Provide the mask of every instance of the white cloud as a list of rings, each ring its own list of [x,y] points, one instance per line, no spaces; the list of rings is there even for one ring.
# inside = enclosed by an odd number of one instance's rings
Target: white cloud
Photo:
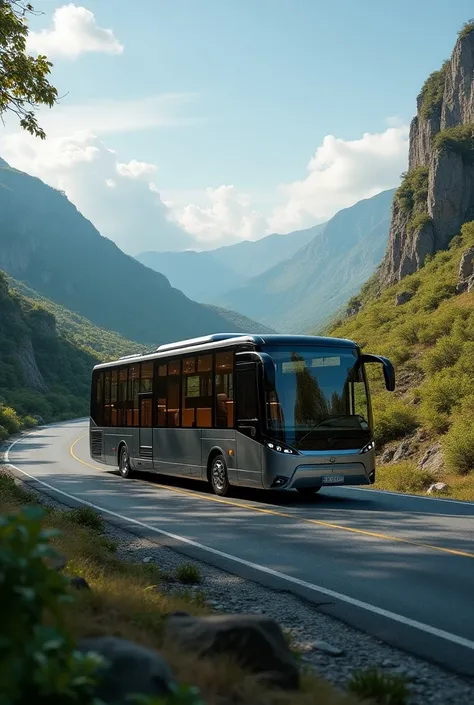
[[[46,54],[49,58],[60,57],[75,59],[85,53],[102,53],[114,55],[123,54],[124,47],[115,36],[112,30],[98,26],[94,14],[84,7],[71,4],[60,6],[54,11],[51,29],[43,29],[38,32],[31,31],[28,36],[27,49],[33,53]]]
[[[307,175],[304,179],[279,187],[283,203],[278,205],[268,220],[269,231],[286,232],[299,228],[303,228],[328,219],[339,210],[394,186],[398,183],[401,172],[406,168],[409,130],[408,126],[403,125],[389,128],[382,133],[364,133],[360,139],[350,140],[339,139],[331,135],[326,136],[307,166]]]
[[[263,215],[254,209],[250,197],[237,191],[233,185],[222,185],[216,188],[207,188],[206,193],[206,205],[191,204],[175,210],[175,217],[178,223],[187,231],[195,236],[200,242],[209,244],[234,241],[251,239],[255,239],[263,230],[265,226],[265,220]]]
[[[128,178],[135,179],[145,176],[147,176],[156,171],[157,167],[153,164],[145,162],[141,162],[136,160],[132,160],[127,163],[117,163],[116,167],[118,172],[120,175]]]
[[[115,151],[108,148],[93,132],[81,131],[67,137],[54,137],[42,142],[23,132],[6,135],[1,142],[1,152],[8,163],[17,168],[39,177],[50,185],[65,191],[69,198],[103,235],[113,240],[127,253],[136,254],[144,250],[182,250],[196,245],[195,239],[172,220],[170,211],[161,199],[155,183],[150,189],[149,175],[156,169],[152,164],[133,160],[127,164],[120,162]]]

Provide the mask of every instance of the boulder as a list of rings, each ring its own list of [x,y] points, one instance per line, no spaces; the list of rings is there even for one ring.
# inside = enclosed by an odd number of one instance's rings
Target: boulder
[[[180,644],[182,648],[191,652],[197,657],[226,654],[233,656],[240,665],[250,671],[259,675],[269,684],[285,689],[297,689],[299,685],[299,672],[297,663],[278,624],[271,618],[261,615],[229,614],[231,615],[214,615],[203,617],[170,617],[165,624],[165,637],[171,641]]]
[[[427,449],[419,465],[421,469],[431,470],[435,475],[444,469],[444,459],[441,450],[440,444],[435,444]]]
[[[78,650],[84,653],[92,651],[102,656],[105,662],[105,667],[102,671],[102,678],[96,693],[96,697],[108,703],[112,702],[116,705],[124,705],[129,704],[128,697],[133,694],[156,696],[169,695],[176,684],[174,677],[169,666],[158,653],[129,641],[111,636],[84,639],[79,642]]]
[[[393,462],[397,462],[406,458],[410,456],[412,452],[411,447],[411,440],[404,440],[398,447],[395,452],[393,456]]]
[[[381,463],[385,464],[391,462],[396,452],[392,449],[386,449],[383,453],[381,457]]]
[[[405,304],[406,303],[412,299],[413,295],[413,293],[408,291],[403,291],[398,293],[397,293],[395,297],[395,304],[396,306]]]
[[[438,482],[433,484],[428,488],[427,493],[427,494],[431,495],[436,494],[442,494],[447,492],[448,488],[447,484],[442,482]]]
[[[466,291],[470,291],[472,289],[474,277],[474,247],[470,247],[464,251],[461,258],[458,275],[458,280],[456,288],[456,293],[462,293]]]

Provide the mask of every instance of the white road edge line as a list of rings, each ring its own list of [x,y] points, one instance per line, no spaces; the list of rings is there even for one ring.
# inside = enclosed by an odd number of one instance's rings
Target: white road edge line
[[[399,623],[405,626],[410,627],[474,651],[474,642],[464,638],[425,624],[334,591],[282,573],[267,567],[262,566],[204,545],[187,538],[165,531],[99,506],[63,491],[31,475],[13,464],[9,458],[9,451],[25,437],[16,439],[7,449],[4,455],[5,463],[24,475],[45,487],[72,500],[88,506],[96,510],[163,536],[199,549],[233,562],[310,590],[327,596]]]
[[[444,504],[451,503],[473,506],[473,502],[465,500],[459,500],[437,497],[428,497],[406,493],[383,490],[377,490],[361,487],[354,487],[346,486],[341,489],[362,492],[373,494],[379,494],[398,497],[401,498],[410,498],[432,502],[441,502]]]

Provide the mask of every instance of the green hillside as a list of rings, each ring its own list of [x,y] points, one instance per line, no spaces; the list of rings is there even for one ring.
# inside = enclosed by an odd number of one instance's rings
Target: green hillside
[[[9,279],[5,273],[0,271],[0,441],[10,434],[38,423],[88,416],[91,370],[96,363],[138,350],[143,347],[122,338],[116,333],[99,328],[87,320],[49,301],[24,285]]]
[[[427,261],[423,268],[382,293],[379,298],[368,302],[359,313],[335,325],[329,334],[354,339],[367,351],[387,355],[395,364],[398,380],[396,393],[392,395],[385,393],[381,379],[371,374],[374,408],[376,440],[379,455],[378,486],[388,489],[423,493],[434,482],[446,482],[448,496],[474,500],[474,388],[472,382],[474,366],[474,291],[459,293],[458,280],[460,263],[464,253],[467,270],[471,272],[474,255],[474,239],[474,221],[462,226],[462,234],[451,241],[449,250],[439,252]],[[396,448],[402,462],[387,462]]]
[[[123,337],[151,345],[218,332],[231,332],[232,323],[223,310],[219,313],[189,299],[180,291],[172,287],[166,278],[123,253],[111,240],[101,236],[93,224],[83,216],[62,192],[48,186],[39,179],[7,166],[0,165],[0,210],[2,217],[0,232],[0,268],[14,278],[23,282],[43,296],[89,320],[99,327],[116,331]]]

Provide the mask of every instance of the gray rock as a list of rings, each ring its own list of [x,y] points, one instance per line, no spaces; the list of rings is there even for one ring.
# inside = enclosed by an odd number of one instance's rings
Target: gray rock
[[[440,444],[435,444],[429,447],[425,453],[419,465],[421,469],[430,470],[434,475],[438,473],[444,469],[444,460]]]
[[[433,484],[428,488],[427,493],[428,495],[446,493],[448,489],[448,487],[446,483],[440,482],[438,482]]]
[[[312,642],[312,646],[314,650],[323,652],[330,655],[335,656],[341,656],[345,653],[343,650],[327,642],[320,640]]]
[[[97,691],[96,696],[106,702],[113,702],[117,705],[126,705],[128,696],[138,694],[159,696],[170,694],[175,682],[173,675],[168,665],[158,653],[129,641],[114,637],[100,637],[81,640],[78,647],[81,652],[93,651],[102,656],[108,667],[101,669],[103,677]]]
[[[393,456],[393,462],[397,462],[406,458],[410,456],[412,452],[411,445],[411,440],[404,440],[396,450]]]
[[[233,656],[244,668],[258,674],[270,684],[287,689],[296,689],[299,685],[299,672],[296,660],[290,650],[279,625],[271,618],[260,615],[237,615],[214,615],[198,618],[169,618],[165,624],[165,638],[180,644],[182,648],[192,652],[198,657],[209,656],[215,654],[227,654]]]
[[[413,298],[413,292],[404,291],[396,294],[395,299],[395,304],[396,306],[405,304]]]
[[[141,561],[145,564],[148,564],[154,561],[152,557],[146,557]]]
[[[383,453],[381,457],[381,462],[385,464],[391,462],[395,454],[395,451],[391,449],[386,449]]]

